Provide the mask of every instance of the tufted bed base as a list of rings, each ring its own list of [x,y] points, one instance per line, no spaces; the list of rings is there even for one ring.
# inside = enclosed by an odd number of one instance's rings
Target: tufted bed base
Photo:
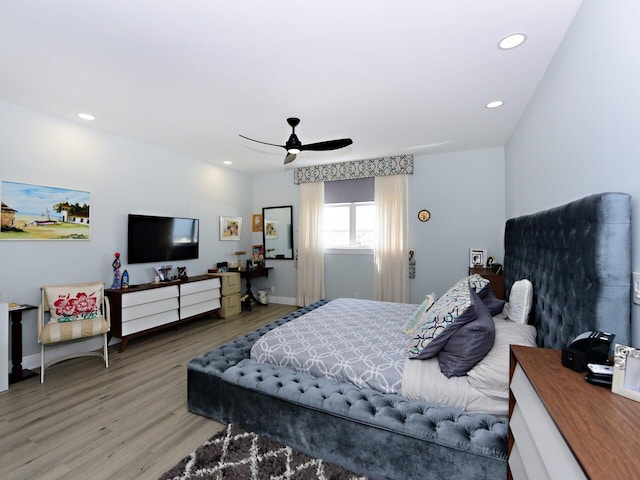
[[[190,411],[224,423],[233,423],[373,479],[505,479],[507,475],[507,446],[508,428],[506,419],[489,415],[473,414],[425,402],[408,400],[400,395],[385,394],[298,373],[286,368],[258,363],[248,357],[253,343],[268,331],[323,304],[323,300],[293,313],[245,336],[194,359],[188,364],[188,406]],[[507,292],[515,280],[528,277],[534,285],[534,305],[530,322],[537,326],[539,346],[559,349],[584,330],[604,330],[614,332],[622,343],[629,338],[630,312],[630,196],[618,193],[604,193],[591,196],[551,210],[508,220],[505,231],[505,267]]]
[[[400,395],[386,394],[299,373],[290,369],[258,363],[248,357],[252,345],[264,333],[327,302],[322,300],[295,312],[269,325],[192,360],[188,367],[188,394],[190,411],[224,423],[234,423],[307,453],[371,478],[422,479],[456,478],[461,479],[506,479],[507,421],[491,415],[472,414],[426,402],[408,400]]]

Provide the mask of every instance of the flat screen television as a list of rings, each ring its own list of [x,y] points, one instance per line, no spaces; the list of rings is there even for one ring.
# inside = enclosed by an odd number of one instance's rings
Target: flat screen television
[[[162,262],[181,260],[197,259],[199,255],[199,219],[183,218],[128,214],[128,264],[139,263]]]

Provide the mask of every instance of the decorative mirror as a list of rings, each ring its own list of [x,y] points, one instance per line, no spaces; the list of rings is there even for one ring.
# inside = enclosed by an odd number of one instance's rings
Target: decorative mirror
[[[263,227],[263,235],[264,255],[265,259],[288,259],[292,260],[294,258],[292,212],[292,206],[282,206],[278,207],[266,207],[262,209]]]

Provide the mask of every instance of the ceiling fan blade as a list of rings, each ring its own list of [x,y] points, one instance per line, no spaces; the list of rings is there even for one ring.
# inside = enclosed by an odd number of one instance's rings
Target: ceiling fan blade
[[[285,158],[284,163],[285,165],[295,160],[296,156],[296,154],[288,153],[286,157]]]
[[[352,139],[348,138],[340,139],[320,142],[311,144],[303,145],[300,148],[301,151],[305,150],[318,151],[322,151],[333,150],[343,148],[348,146],[353,143]]]
[[[251,141],[267,145],[279,147],[284,148],[286,149],[287,147],[283,145],[281,145],[265,142],[250,138],[243,135],[238,135],[241,137]]]

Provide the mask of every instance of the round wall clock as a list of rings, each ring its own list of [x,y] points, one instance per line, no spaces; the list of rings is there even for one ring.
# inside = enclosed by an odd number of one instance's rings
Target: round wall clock
[[[425,209],[423,209],[418,212],[418,217],[420,221],[425,222],[429,220],[431,215],[429,211]]]

